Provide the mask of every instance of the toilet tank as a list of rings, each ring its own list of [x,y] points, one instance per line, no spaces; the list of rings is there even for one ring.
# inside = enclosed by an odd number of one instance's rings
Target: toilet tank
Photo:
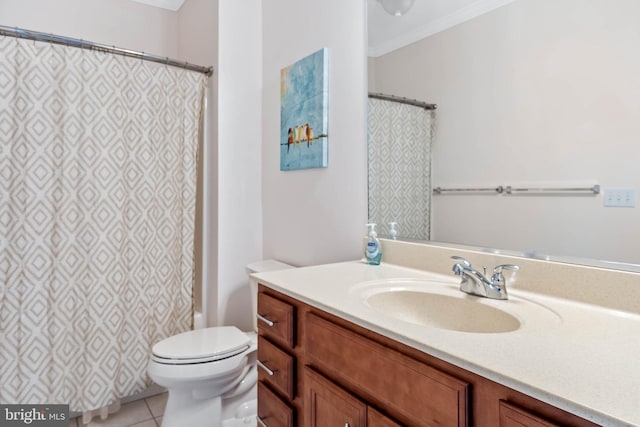
[[[294,266],[274,260],[262,260],[264,261],[259,261],[248,264],[246,268],[248,274],[257,273],[295,268]],[[257,331],[257,320],[256,316],[257,312],[257,304],[258,284],[256,280],[250,277],[249,281],[251,293],[253,328],[256,333]]]

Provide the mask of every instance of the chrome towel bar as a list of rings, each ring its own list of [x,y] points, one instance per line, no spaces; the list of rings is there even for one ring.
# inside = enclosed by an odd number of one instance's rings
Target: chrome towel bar
[[[511,195],[516,193],[531,194],[547,193],[552,194],[579,193],[591,193],[595,195],[600,194],[600,185],[594,185],[590,187],[561,187],[555,188],[533,187],[524,187],[500,186],[489,188],[445,188],[437,187],[433,189],[433,195],[440,195],[446,193],[474,193],[479,192]]]

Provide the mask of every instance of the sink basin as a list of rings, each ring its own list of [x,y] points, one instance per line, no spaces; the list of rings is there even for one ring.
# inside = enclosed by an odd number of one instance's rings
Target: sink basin
[[[524,297],[511,294],[509,300],[494,300],[466,294],[460,291],[458,283],[446,283],[428,280],[404,279],[387,279],[360,283],[352,288],[351,292],[359,295],[364,305],[374,310],[382,316],[409,323],[453,331],[469,333],[505,333],[517,331],[529,327],[548,327],[550,323],[560,323],[560,317],[553,311],[543,305]]]
[[[492,306],[479,303],[476,299],[457,297],[426,292],[406,291],[391,291],[376,294],[369,297],[366,301],[370,306],[394,318],[412,323],[434,326],[440,328],[464,332],[483,333],[499,333],[515,331],[520,328],[521,322],[513,315]]]

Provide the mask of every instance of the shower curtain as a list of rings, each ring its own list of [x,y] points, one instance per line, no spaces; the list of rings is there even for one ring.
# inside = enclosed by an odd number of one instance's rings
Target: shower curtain
[[[0,36],[0,403],[69,403],[71,411],[85,411],[106,406],[148,387],[147,364],[152,343],[192,327],[193,246],[197,142],[205,75],[110,54]]]
[[[388,233],[388,222],[398,222],[398,235],[404,238],[426,240],[430,238],[431,168],[431,156],[433,112],[420,107],[391,101],[369,98],[368,105],[368,151],[369,221],[378,224],[378,232],[384,234]]]

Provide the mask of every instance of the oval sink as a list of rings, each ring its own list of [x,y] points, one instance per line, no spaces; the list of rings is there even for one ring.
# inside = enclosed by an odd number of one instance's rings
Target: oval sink
[[[372,295],[366,301],[371,307],[399,320],[422,325],[428,325],[444,329],[475,333],[501,333],[514,331],[520,328],[521,323],[516,317],[497,308],[479,303],[476,299],[470,299],[425,292],[407,291],[390,291]]]
[[[508,300],[495,300],[466,294],[459,290],[459,284],[452,281],[408,279],[386,279],[361,282],[351,287],[350,293],[360,298],[363,304],[382,316],[409,323],[452,331],[470,333],[506,333],[528,329],[548,328],[561,322],[560,316],[554,311],[528,296],[516,295],[512,292]]]

